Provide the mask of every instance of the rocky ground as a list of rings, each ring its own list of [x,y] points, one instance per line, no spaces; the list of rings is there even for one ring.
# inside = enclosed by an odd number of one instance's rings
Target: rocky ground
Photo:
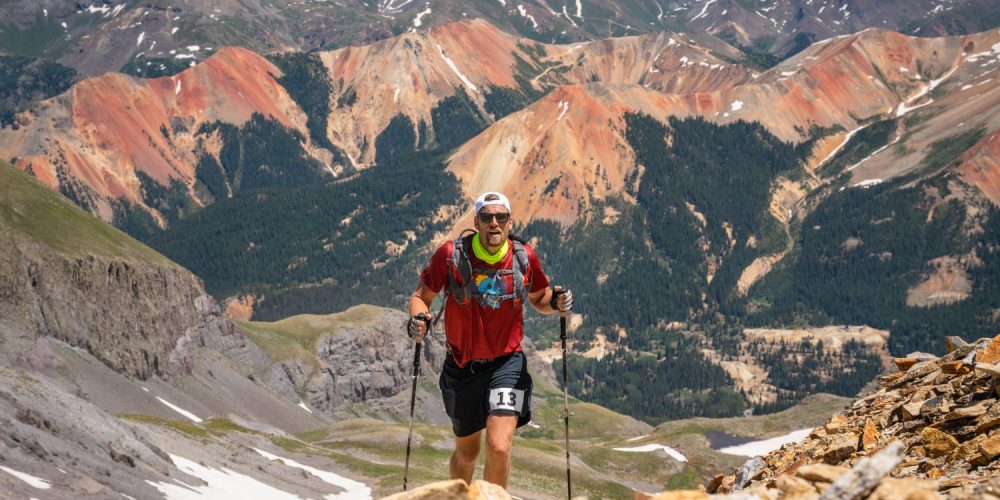
[[[969,344],[957,337],[948,337],[949,352],[941,358],[919,352],[894,360],[900,372],[882,377],[883,389],[854,403],[849,409],[833,416],[825,426],[816,428],[803,443],[787,446],[766,456],[752,459],[732,475],[718,475],[707,488],[711,493],[753,493],[763,498],[973,498],[1000,497],[1000,422],[1000,340],[999,336]]]

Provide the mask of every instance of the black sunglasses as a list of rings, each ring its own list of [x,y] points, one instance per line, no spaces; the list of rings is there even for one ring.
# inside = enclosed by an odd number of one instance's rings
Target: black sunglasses
[[[490,224],[492,220],[496,220],[498,224],[505,224],[509,221],[511,217],[509,213],[479,213],[478,216],[480,222],[484,224]]]

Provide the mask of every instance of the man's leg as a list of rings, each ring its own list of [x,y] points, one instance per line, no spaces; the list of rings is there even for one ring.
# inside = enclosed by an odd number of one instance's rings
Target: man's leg
[[[484,480],[506,488],[510,470],[510,451],[513,437],[517,424],[517,416],[513,415],[492,414],[488,417],[486,430],[487,452],[484,473]]]
[[[452,479],[464,479],[467,483],[471,483],[476,463],[480,449],[481,431],[464,437],[456,437],[455,442],[456,446],[450,460],[450,475]]]

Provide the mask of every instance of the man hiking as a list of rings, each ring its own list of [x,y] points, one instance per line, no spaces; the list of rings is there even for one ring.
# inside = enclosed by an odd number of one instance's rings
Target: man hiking
[[[475,201],[475,233],[446,242],[438,248],[421,274],[419,284],[409,301],[408,333],[412,337],[424,336],[431,317],[429,309],[433,299],[444,289],[447,295],[444,311],[448,355],[444,363],[439,383],[456,438],[450,465],[450,477],[471,483],[481,444],[481,431],[486,430],[486,461],[483,475],[485,480],[506,488],[510,469],[510,450],[515,429],[531,421],[530,404],[532,382],[521,347],[524,303],[528,302],[541,313],[568,312],[572,306],[572,294],[568,289],[550,286],[537,255],[527,243],[509,234],[512,227],[511,206],[506,196],[497,192],[486,192]]]

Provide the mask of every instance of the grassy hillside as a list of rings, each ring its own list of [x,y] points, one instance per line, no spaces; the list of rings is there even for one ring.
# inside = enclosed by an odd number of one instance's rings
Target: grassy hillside
[[[30,175],[11,166],[4,162],[0,162],[0,223],[17,238],[39,243],[68,256],[97,255],[133,261],[151,262],[163,265],[175,265],[157,252],[119,230],[88,214],[67,199],[38,182]]]
[[[342,312],[328,315],[299,315],[274,322],[246,321],[235,321],[252,341],[265,352],[272,361],[277,362],[296,358],[304,360],[316,370],[319,366],[319,362],[316,358],[316,344],[322,335],[338,330],[343,327],[369,324],[379,319],[384,313],[385,309],[376,306],[359,305]]]

